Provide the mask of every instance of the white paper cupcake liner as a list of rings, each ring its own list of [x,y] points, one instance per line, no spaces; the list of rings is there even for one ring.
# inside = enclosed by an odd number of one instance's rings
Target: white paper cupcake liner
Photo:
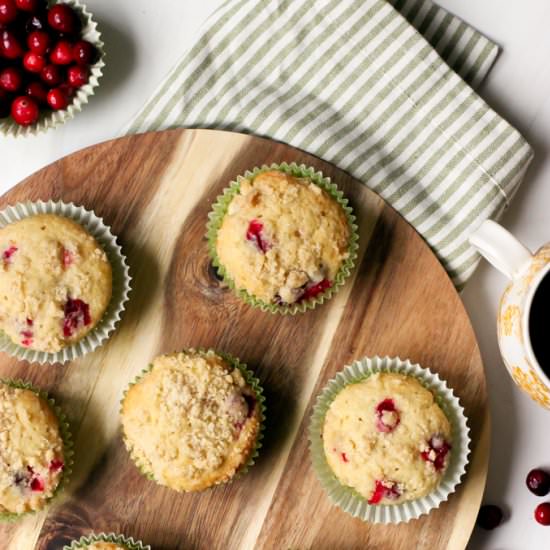
[[[0,329],[0,350],[20,359],[37,363],[62,363],[74,360],[93,351],[106,342],[115,329],[116,325],[120,320],[131,289],[130,285],[131,279],[127,262],[115,237],[108,226],[95,213],[72,203],[50,201],[46,202],[41,201],[33,202],[18,203],[14,206],[10,206],[0,211],[0,228],[17,221],[38,214],[54,214],[70,218],[85,228],[97,241],[105,251],[112,268],[112,294],[110,302],[100,322],[82,339],[56,353],[33,350],[16,344]]]
[[[468,464],[469,448],[470,443],[469,430],[463,408],[454,393],[438,375],[419,365],[397,358],[377,357],[360,359],[346,367],[329,381],[317,399],[311,419],[309,429],[310,449],[314,471],[333,504],[338,506],[351,515],[370,523],[394,524],[408,521],[427,514],[449,498],[459,484]],[[425,497],[395,505],[370,505],[365,498],[353,489],[342,484],[336,477],[327,463],[321,437],[326,412],[336,396],[346,385],[359,382],[377,372],[388,372],[404,374],[415,378],[434,394],[436,401],[451,423],[453,440],[449,465],[436,489]]]
[[[98,542],[103,542],[117,544],[124,547],[128,550],[151,550],[150,545],[144,545],[141,541],[133,539],[132,537],[126,537],[122,535],[113,533],[101,533],[97,534],[92,534],[83,536],[78,540],[72,541],[71,545],[65,545],[62,550],[84,550],[91,545]]]
[[[39,134],[39,133],[58,126],[73,118],[77,112],[81,111],[83,107],[94,93],[99,84],[99,80],[103,73],[105,52],[101,34],[97,28],[97,23],[93,20],[92,15],[79,0],[69,0],[57,1],[49,0],[48,5],[51,6],[58,3],[65,3],[73,7],[80,16],[82,23],[81,37],[94,45],[98,52],[98,59],[95,64],[90,66],[89,82],[77,90],[70,105],[65,110],[55,111],[46,110],[41,112],[39,120],[35,124],[28,126],[20,126],[10,117],[0,120],[0,135],[20,137]]]

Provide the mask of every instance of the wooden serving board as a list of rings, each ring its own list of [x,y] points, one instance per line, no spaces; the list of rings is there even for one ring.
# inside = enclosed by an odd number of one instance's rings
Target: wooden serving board
[[[0,354],[0,376],[24,378],[50,392],[68,412],[75,440],[76,461],[70,485],[62,497],[43,512],[0,528],[1,550],[59,549],[69,540],[90,532],[118,532],[141,539],[155,550],[338,549],[463,549],[470,535],[484,489],[488,458],[489,426],[485,378],[476,339],[461,302],[448,276],[420,236],[391,208],[359,182],[325,162],[283,144],[239,134],[205,130],[178,130],[128,137],[91,147],[54,163],[24,181],[1,199],[1,207],[24,200],[59,199],[84,205],[102,216],[120,238],[134,277],[130,301],[119,328],[107,345],[70,365],[30,365]],[[356,358],[374,354],[405,357],[439,372],[457,391],[471,423],[473,448],[467,477],[455,495],[429,516],[398,526],[371,526],[332,507],[313,473],[308,453],[307,426],[316,394],[337,371]],[[294,317],[273,316],[246,306],[218,281],[208,259],[204,227],[212,202],[232,178],[259,164],[292,161],[314,166],[332,178],[349,197],[360,224],[360,257],[352,277],[333,300],[311,312]],[[244,478],[199,494],[179,494],[144,479],[129,459],[121,440],[118,411],[123,390],[156,354],[193,346],[214,347],[239,357],[258,373],[267,394],[266,438],[257,463]]]

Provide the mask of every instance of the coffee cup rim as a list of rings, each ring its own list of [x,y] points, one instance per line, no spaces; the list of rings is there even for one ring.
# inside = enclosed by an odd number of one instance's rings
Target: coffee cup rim
[[[543,379],[548,387],[550,387],[550,378],[541,367],[534,353],[532,346],[529,328],[529,324],[531,308],[535,294],[543,280],[550,270],[550,263],[548,263],[535,277],[530,286],[526,295],[524,308],[522,314],[522,331],[523,341],[529,363]]]

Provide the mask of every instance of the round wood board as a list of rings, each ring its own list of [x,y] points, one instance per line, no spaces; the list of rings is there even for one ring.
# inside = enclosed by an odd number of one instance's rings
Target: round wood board
[[[30,365],[0,354],[0,376],[26,379],[51,393],[68,412],[75,440],[76,461],[69,489],[45,511],[0,528],[0,547],[9,550],[56,549],[88,532],[119,532],[141,539],[155,550],[352,549],[464,548],[472,530],[484,488],[487,470],[489,430],[485,376],[475,336],[462,304],[448,276],[421,237],[390,207],[355,179],[319,159],[282,144],[241,134],[206,130],[176,130],[123,138],[88,148],[56,162],[25,180],[1,199],[0,207],[20,201],[58,199],[92,208],[118,235],[131,267],[133,289],[124,319],[107,345],[72,364],[50,366]],[[407,524],[392,526],[369,525],[332,506],[313,473],[308,452],[307,428],[314,399],[329,378],[354,359],[377,354],[408,358],[441,374],[456,391],[465,408],[472,432],[472,453],[468,472],[459,490],[437,510]],[[205,227],[211,204],[230,180],[253,166],[286,161],[305,162],[331,177],[349,198],[357,216],[361,234],[358,264],[350,280],[334,299],[316,310],[294,317],[273,316],[243,304],[215,278],[207,253]],[[123,390],[156,354],[192,347],[214,347],[239,357],[258,373],[267,394],[266,438],[257,464],[242,478],[199,494],[179,494],[144,479],[129,459],[120,437],[118,411]]]

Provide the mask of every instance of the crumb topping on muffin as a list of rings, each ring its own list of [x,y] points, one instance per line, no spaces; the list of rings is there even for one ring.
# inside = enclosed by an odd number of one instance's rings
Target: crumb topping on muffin
[[[10,224],[0,230],[0,328],[18,345],[45,352],[56,352],[83,337],[98,324],[110,301],[112,289],[112,270],[104,250],[86,230],[75,222],[65,217],[47,214],[28,217]]]
[[[122,405],[122,421],[125,440],[134,459],[160,483],[178,490],[199,490],[228,479],[246,462],[254,447],[260,424],[260,407],[253,390],[246,382],[240,370],[213,352],[184,352],[157,357],[153,362],[151,371],[128,390]]]
[[[229,205],[217,235],[216,249],[220,262],[237,287],[268,303],[289,304],[312,298],[331,287],[338,271],[349,254],[350,230],[344,210],[327,192],[308,178],[297,178],[275,169],[241,181],[239,190]]]
[[[452,438],[450,423],[436,401],[432,393],[413,377],[391,373],[377,373],[358,383],[348,385],[335,397],[326,414],[323,430],[323,445],[327,461],[337,478],[345,485],[355,489],[372,504],[394,504],[419,498],[428,494],[438,485],[449,463]]]
[[[107,542],[99,541],[101,542],[95,542],[90,545],[86,546],[86,550],[127,550],[127,546],[122,546],[118,544]]]
[[[4,383],[0,383],[0,512],[21,513],[42,508],[48,498],[52,496],[60,481],[64,466],[63,443],[57,419],[47,402],[30,390],[14,388]]]

